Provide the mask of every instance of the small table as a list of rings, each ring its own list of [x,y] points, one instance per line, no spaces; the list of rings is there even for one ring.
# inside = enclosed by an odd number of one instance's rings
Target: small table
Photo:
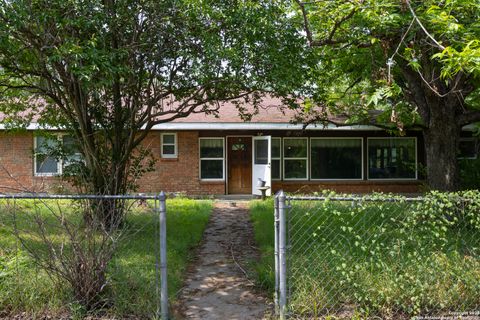
[[[270,187],[266,186],[262,187],[257,187],[257,189],[261,191],[261,200],[265,200],[266,196],[266,192],[269,188],[270,190]]]

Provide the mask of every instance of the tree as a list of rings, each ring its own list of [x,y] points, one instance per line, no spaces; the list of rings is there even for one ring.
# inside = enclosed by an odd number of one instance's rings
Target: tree
[[[80,175],[86,192],[115,195],[132,191],[132,169],[146,157],[139,147],[151,128],[155,125],[200,112],[215,113],[221,106],[221,102],[230,100],[238,103],[240,112],[242,103],[258,104],[265,93],[290,100],[292,88],[304,83],[307,55],[295,27],[288,21],[282,1],[255,1],[125,0],[0,0],[0,99],[3,112],[13,116],[21,114],[21,121],[38,114],[40,124],[64,128],[78,140],[84,166]]]
[[[460,133],[463,126],[480,121],[479,85],[480,69],[480,13],[478,0],[417,1],[403,0],[331,0],[307,2],[296,1],[297,18],[302,22],[305,36],[309,44],[321,52],[322,62],[319,67],[322,71],[317,86],[318,90],[313,99],[321,102],[324,109],[332,113],[344,113],[350,115],[352,122],[373,122],[381,127],[403,129],[419,126],[423,131],[426,153],[428,183],[431,188],[441,190],[456,190],[459,186],[459,174],[457,154]],[[372,110],[383,110],[382,114],[372,119]]]

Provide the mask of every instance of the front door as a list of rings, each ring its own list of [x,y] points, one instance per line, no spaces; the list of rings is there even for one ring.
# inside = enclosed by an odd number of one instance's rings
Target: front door
[[[252,141],[251,137],[228,137],[228,194],[252,194]]]

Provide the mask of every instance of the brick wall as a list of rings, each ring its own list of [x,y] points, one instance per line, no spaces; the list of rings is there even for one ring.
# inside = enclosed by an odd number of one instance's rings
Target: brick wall
[[[193,131],[177,132],[178,146],[178,157],[174,159],[161,159],[161,147],[160,132],[151,132],[142,145],[151,150],[157,160],[154,172],[149,172],[138,181],[140,192],[157,192],[161,190],[168,192],[182,192],[192,195],[212,195],[225,194],[225,182],[207,182],[199,180],[199,149],[198,142],[199,132]],[[57,177],[35,177],[33,173],[33,132],[9,134],[11,133],[0,132],[0,192],[48,191],[53,192],[62,192],[62,187],[66,185]],[[364,181],[350,182],[273,182],[273,192],[282,189],[289,192],[300,192],[305,193],[329,189],[347,193],[364,193],[375,191],[407,193],[412,193],[422,191],[422,183],[417,181],[398,181],[394,182],[382,181]]]
[[[0,192],[8,193],[25,192],[39,192],[51,190],[62,185],[61,179],[48,177],[35,177],[33,173],[33,135],[31,132],[25,133],[10,133],[0,132]]]
[[[315,192],[320,192],[323,190],[332,190],[339,193],[369,193],[373,192],[396,193],[408,194],[421,192],[425,189],[421,182],[415,181],[398,181],[394,182],[386,181],[371,181],[361,180],[363,181],[327,182],[288,182],[274,181],[272,191],[276,192],[282,189],[287,192],[292,193],[300,193],[305,194]]]
[[[198,139],[199,135],[197,131],[184,131],[182,132],[177,132],[178,146],[178,157],[173,159],[167,158],[161,158],[161,141],[159,132],[153,132],[149,134],[143,145],[151,150],[153,154],[157,157],[156,167],[154,172],[148,172],[139,182],[141,192],[157,192],[161,190],[168,192],[181,192],[194,195],[225,194],[225,182],[210,182],[200,181],[199,176],[199,152]]]
[[[196,195],[225,194],[225,182],[201,182],[199,178],[198,137],[198,132],[178,132],[178,159],[161,159],[160,154],[160,132],[151,132],[142,145],[151,150],[157,161],[155,171],[145,174],[138,182],[140,192],[158,192],[162,190],[169,192],[183,192]],[[68,189],[68,184],[57,177],[34,177],[34,161],[33,157],[34,143],[33,132],[21,133],[10,133],[0,132],[0,192],[60,192],[64,189]]]

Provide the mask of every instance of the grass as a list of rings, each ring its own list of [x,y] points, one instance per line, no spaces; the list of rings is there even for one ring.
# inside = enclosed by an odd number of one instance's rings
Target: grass
[[[155,269],[158,235],[156,219],[146,207],[137,207],[129,214],[125,227],[126,232],[116,251],[115,255],[110,264],[108,275],[110,285],[108,289],[113,302],[106,312],[116,317],[131,316],[142,318],[152,317],[158,306],[158,298],[156,290],[156,274]],[[79,306],[72,302],[70,293],[66,285],[51,278],[44,271],[34,264],[31,258],[22,250],[20,245],[12,233],[12,221],[4,212],[0,217],[0,316],[25,312],[32,315],[47,313],[55,315],[68,313],[74,316],[77,312],[81,313]],[[174,302],[177,294],[182,285],[186,269],[192,258],[192,250],[200,241],[212,209],[212,203],[208,201],[200,201],[185,199],[173,199],[167,201],[167,239],[168,281],[170,302]],[[61,239],[62,234],[54,228],[49,228],[50,237]],[[47,210],[41,210],[40,214],[47,222],[50,218]],[[24,201],[22,207],[33,210],[32,202]],[[29,242],[41,241],[29,235]],[[70,205],[67,201],[60,205],[65,208]],[[24,222],[17,220],[20,225]],[[28,227],[25,222],[23,227]]]
[[[428,208],[416,205],[380,203],[362,204],[352,207],[351,203],[292,202],[293,209],[289,212],[290,226],[289,285],[291,289],[289,309],[292,314],[299,317],[336,316],[358,317],[379,316],[383,318],[405,318],[420,314],[445,314],[449,312],[474,311],[480,309],[480,269],[479,212],[471,214],[448,214],[432,205]],[[263,257],[257,266],[260,284],[272,292],[274,287],[273,230],[273,201],[262,202],[254,201],[251,206],[256,239]],[[456,212],[451,207],[449,213]]]

